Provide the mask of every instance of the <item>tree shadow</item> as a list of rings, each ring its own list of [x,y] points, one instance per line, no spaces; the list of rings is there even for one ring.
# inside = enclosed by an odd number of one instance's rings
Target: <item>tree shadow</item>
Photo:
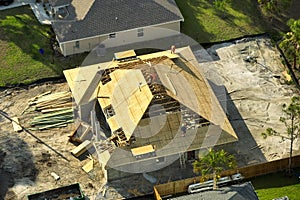
[[[237,30],[236,32],[241,34],[237,37],[245,36],[254,35],[252,34],[262,33],[262,31],[260,30],[266,31],[266,29],[264,25],[264,19],[261,13],[258,8],[258,4],[257,1],[251,0],[247,0],[243,1],[243,4],[236,0],[232,0],[230,4],[230,9],[234,10],[233,11],[229,11],[225,6],[224,10],[216,8],[215,11],[215,15],[217,16],[224,21],[224,23],[233,28]],[[243,24],[247,24],[247,26],[243,27],[238,24],[242,22],[243,20]],[[229,13],[231,12],[235,12],[237,16]]]
[[[32,153],[29,148],[26,142],[16,136],[12,134],[9,134],[0,136],[0,143],[1,141],[0,151],[0,199],[4,199],[6,195],[6,197],[12,199],[16,197],[14,192],[8,190],[17,182],[22,184],[22,180],[29,180],[33,182],[35,181],[38,173],[38,169],[35,166]]]
[[[291,14],[288,12],[292,9],[287,9],[281,13],[277,12],[273,14],[269,14],[269,16],[265,16],[262,12],[263,12],[262,9],[256,0],[247,0],[243,1],[243,4],[241,5],[238,0],[232,0],[231,6],[234,10],[243,14],[249,17],[251,26],[256,27],[256,26],[265,31],[274,34],[274,36],[278,36],[278,32],[285,31],[287,28],[286,22],[288,18],[286,17]]]
[[[115,191],[120,194],[127,199],[147,199],[151,196],[153,200],[153,186],[159,184],[168,183],[168,182],[181,180],[198,176],[193,173],[193,167],[188,161],[185,168],[180,166],[179,160],[176,161],[165,167],[157,171],[147,172],[147,176],[148,175],[156,179],[156,183],[150,183],[148,179],[147,181],[144,176],[140,173],[136,174],[128,174],[128,176],[110,181],[106,184],[107,190],[105,191],[111,191],[106,194],[105,198],[114,198],[110,193],[114,194],[114,190]],[[99,196],[104,197],[100,193]],[[137,197],[137,195],[140,196],[141,197]]]
[[[294,169],[295,172],[295,176],[288,176],[285,171],[273,173],[265,175],[252,178],[251,181],[255,188],[256,189],[261,189],[274,188],[292,185],[294,185],[299,183],[299,178],[296,174],[298,175],[300,172],[300,168]]]
[[[201,20],[205,20],[203,19],[199,19],[199,15],[204,13],[203,12],[202,10],[208,8],[210,4],[206,1],[196,0],[186,0],[184,1],[180,0],[176,0],[176,2],[184,18],[184,22],[181,25],[181,32],[189,36],[200,43],[207,42],[214,38],[214,34],[209,33],[203,25],[202,26]]]
[[[1,11],[0,16],[0,41],[3,41],[6,47],[2,49],[3,53],[3,60],[0,62],[4,70],[14,69],[13,73],[17,78],[12,78],[22,83],[29,82],[48,77],[59,77],[63,76],[63,70],[77,66],[83,61],[84,56],[80,55],[65,57],[61,55],[56,55],[51,46],[50,39],[56,38],[50,25],[41,25],[36,18],[32,11],[30,6],[21,6],[23,7],[14,8]]]
[[[256,141],[252,135],[239,111],[234,102],[228,93],[227,89],[223,86],[216,85],[213,81],[208,80],[209,83],[217,97],[222,107],[228,118],[239,140],[233,144],[226,144],[218,146],[217,145],[217,149],[223,149],[235,156],[239,167],[240,167],[252,164],[262,163],[267,161],[265,157],[260,148],[256,148],[258,145]]]

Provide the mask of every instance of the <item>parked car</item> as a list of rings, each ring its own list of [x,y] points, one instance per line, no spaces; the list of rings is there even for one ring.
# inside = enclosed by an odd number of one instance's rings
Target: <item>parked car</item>
[[[8,6],[9,5],[15,1],[13,0],[0,0],[0,5]]]

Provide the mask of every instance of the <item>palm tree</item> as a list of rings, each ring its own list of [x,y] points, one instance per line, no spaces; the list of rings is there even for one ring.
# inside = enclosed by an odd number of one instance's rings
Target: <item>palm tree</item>
[[[199,160],[194,161],[193,165],[193,169],[194,173],[199,174],[201,173],[202,177],[206,177],[208,174],[212,174],[213,178],[213,189],[216,190],[217,188],[217,182],[221,172],[226,169],[235,168],[235,159],[233,155],[229,155],[228,153],[223,150],[217,151],[212,150],[214,149],[210,149],[208,153],[204,156],[202,157],[199,153]]]

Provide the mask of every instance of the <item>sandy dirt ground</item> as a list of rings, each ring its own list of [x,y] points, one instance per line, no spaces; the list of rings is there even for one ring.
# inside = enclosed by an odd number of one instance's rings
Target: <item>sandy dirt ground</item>
[[[238,135],[239,140],[235,146],[229,145],[229,150],[235,150],[235,153],[239,159],[239,165],[245,165],[254,164],[279,159],[288,156],[289,150],[289,140],[282,141],[281,137],[270,137],[263,139],[261,133],[270,127],[281,133],[286,133],[286,127],[278,119],[283,116],[282,109],[283,104],[289,104],[290,100],[293,95],[299,95],[299,90],[292,85],[287,83],[287,79],[286,72],[277,49],[272,44],[270,40],[265,38],[257,38],[253,39],[247,39],[231,43],[216,45],[212,47],[208,50],[214,61],[199,63],[214,89],[224,85],[226,88],[228,103],[224,106],[227,112],[232,125]],[[299,142],[296,138],[294,148],[294,154],[299,154]],[[254,62],[246,62],[247,56],[256,61]]]
[[[94,170],[88,174],[80,168],[89,161],[87,159],[80,160],[71,155],[70,151],[76,147],[72,143],[68,142],[68,135],[75,126],[71,124],[66,127],[40,131],[30,131],[31,135],[25,131],[19,132],[14,132],[11,122],[4,117],[0,117],[0,179],[1,191],[0,199],[3,199],[5,194],[5,199],[27,199],[26,195],[35,193],[59,187],[76,183],[80,183],[80,185],[85,194],[92,196],[97,193],[102,184],[102,177],[101,170]],[[21,115],[22,111],[26,108],[29,99],[39,94],[49,91],[57,92],[60,91],[68,91],[68,87],[66,83],[46,83],[39,85],[33,85],[26,89],[22,88],[9,89],[0,92],[0,109],[11,117],[18,117],[21,125],[27,128],[31,128],[28,123],[35,113],[26,113]],[[56,181],[51,175],[51,171],[60,176],[60,180]],[[39,138],[44,144],[32,136]],[[52,151],[47,145],[53,148]]]

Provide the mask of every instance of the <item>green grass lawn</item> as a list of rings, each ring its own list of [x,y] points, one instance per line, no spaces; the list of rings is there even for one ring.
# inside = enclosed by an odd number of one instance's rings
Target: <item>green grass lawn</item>
[[[39,24],[29,6],[24,6],[22,7],[0,11],[0,86],[4,86],[13,85],[21,83],[29,83],[44,78],[55,77],[62,76],[62,70],[79,65],[80,65],[84,57],[82,56],[76,56],[69,58],[57,57],[53,57],[50,45],[50,26]],[[44,49],[44,53],[42,56],[39,52],[40,48]]]
[[[298,183],[298,184],[276,188],[272,188],[256,190],[258,196],[260,200],[269,200],[280,197],[288,196],[289,198],[289,200],[298,200],[300,197],[300,183]]]
[[[286,177],[284,173],[276,173],[263,176],[262,176],[251,179],[251,181],[253,185],[260,200],[272,200],[270,199],[286,196],[288,196],[290,200],[298,200],[300,196],[300,179],[295,176],[290,177]],[[298,174],[300,172],[299,168],[298,170]]]
[[[49,32],[51,26],[42,25],[37,21],[29,6],[22,7],[0,11],[0,86],[4,86],[15,85],[21,83],[30,83],[36,80],[45,78],[62,76],[62,70],[80,65],[87,54],[80,54],[66,58],[60,57],[52,57],[52,52],[49,41],[50,37]],[[238,0],[233,0],[225,6],[225,12],[216,9],[212,4],[213,0],[176,0],[177,3],[185,19],[182,25],[182,32],[190,36],[200,43],[206,43],[227,40],[253,34],[256,34],[265,32],[263,17],[261,15],[255,0],[243,0],[243,4]],[[44,56],[39,53],[39,48],[44,48]]]
[[[240,0],[231,0],[231,2],[225,6],[225,12],[219,10],[213,5],[212,0],[177,0],[176,2],[181,11],[183,15],[185,20],[181,27],[182,32],[191,37],[200,43],[204,43],[220,41],[227,40],[244,36],[254,34],[264,33],[265,31],[263,19],[257,5],[257,0],[243,0],[242,4]]]

